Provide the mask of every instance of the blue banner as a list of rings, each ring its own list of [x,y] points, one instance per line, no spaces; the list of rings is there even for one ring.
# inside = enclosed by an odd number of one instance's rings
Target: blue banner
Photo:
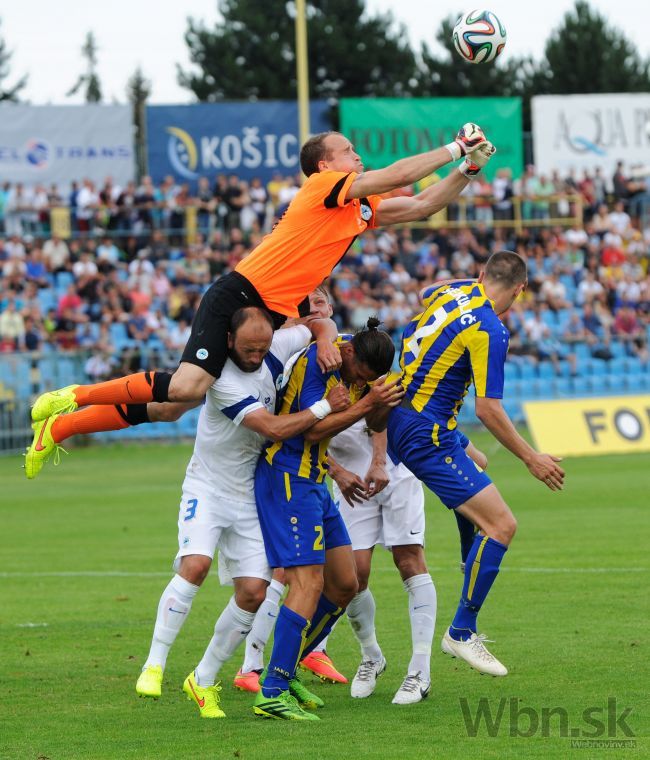
[[[148,170],[156,184],[167,175],[172,175],[177,181],[194,183],[200,176],[206,176],[212,181],[217,174],[235,174],[244,179],[259,177],[266,183],[277,171],[286,176],[299,172],[298,110],[296,101],[268,101],[255,103],[234,102],[180,106],[150,106],[146,108]],[[330,129],[327,117],[328,106],[326,101],[312,101],[310,108],[311,132],[316,133]]]

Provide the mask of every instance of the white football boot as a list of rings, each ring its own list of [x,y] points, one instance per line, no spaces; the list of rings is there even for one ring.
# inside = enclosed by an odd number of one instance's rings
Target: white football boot
[[[381,660],[376,661],[370,660],[363,660],[358,668],[351,685],[351,696],[354,698],[367,698],[374,692],[376,685],[377,679],[385,670],[387,665],[385,657],[382,656]]]
[[[430,680],[424,678],[419,670],[416,674],[408,674],[393,698],[392,703],[402,705],[418,703],[427,697],[429,693],[431,685]]]
[[[484,642],[489,641],[484,634],[473,634],[467,641],[457,641],[451,637],[448,628],[442,639],[441,646],[442,652],[451,656],[463,659],[473,668],[481,673],[498,677],[506,676],[508,672],[507,668],[492,655],[485,646]]]

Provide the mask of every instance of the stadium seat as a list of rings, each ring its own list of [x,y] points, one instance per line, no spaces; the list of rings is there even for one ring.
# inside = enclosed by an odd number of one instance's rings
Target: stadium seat
[[[540,379],[553,379],[556,375],[555,370],[553,366],[550,362],[546,361],[541,361],[537,368]]]
[[[628,375],[625,379],[625,385],[628,392],[638,392],[643,390],[647,387],[646,384],[646,379],[643,375],[637,374],[632,375]]]
[[[521,378],[525,380],[530,380],[535,379],[538,375],[536,370],[536,366],[532,362],[526,361],[520,365]]]
[[[569,378],[563,378],[555,378],[552,384],[553,392],[556,396],[563,397],[567,397],[571,395],[571,382]]]
[[[607,395],[609,391],[609,387],[604,376],[592,376],[587,380],[590,391],[592,395],[597,396],[603,395]]]
[[[642,373],[648,369],[648,365],[643,365],[638,358],[634,357],[630,357],[624,360],[624,366],[626,374],[636,375]]]
[[[577,397],[583,397],[589,395],[590,389],[586,377],[575,377],[571,379],[571,386],[573,395]]]

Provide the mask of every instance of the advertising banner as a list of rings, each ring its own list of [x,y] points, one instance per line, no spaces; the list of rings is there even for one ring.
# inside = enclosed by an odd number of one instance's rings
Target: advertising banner
[[[412,99],[382,98],[345,98],[340,101],[341,131],[351,140],[368,169],[381,168],[401,158],[434,149],[451,141],[464,123],[475,122],[480,125],[498,149],[488,166],[486,173],[490,180],[500,167],[510,167],[515,178],[521,175],[523,166],[522,108],[520,98],[434,98]],[[443,176],[450,172],[450,165],[438,171]]]
[[[618,160],[622,160],[625,165],[624,172],[628,175],[633,167],[645,164],[650,166],[650,93],[631,93],[627,94],[606,94],[551,96],[537,96],[532,98],[532,120],[535,164],[539,172],[549,173],[553,168],[565,172],[570,169],[593,171],[598,165],[609,178],[613,174]]]
[[[525,402],[523,406],[529,429],[537,449],[561,456],[640,452],[650,451],[650,396],[618,396],[600,398],[553,401]]]
[[[134,152],[131,107],[124,105],[37,106],[1,103],[0,108],[0,179],[14,183],[19,182],[29,185],[58,183],[60,190],[66,190],[72,181],[88,178],[97,183],[103,182],[106,176],[112,176],[118,185],[123,185],[134,177]]]
[[[266,183],[277,171],[285,176],[299,173],[298,109],[295,101],[268,101],[255,103],[243,102],[230,102],[181,106],[149,106],[146,113],[148,170],[155,183],[159,182],[167,175],[172,175],[177,181],[194,183],[200,176],[207,176],[212,182],[217,174],[235,174],[244,179],[259,177]],[[331,129],[327,118],[328,106],[326,101],[312,101],[310,118],[312,134]]]

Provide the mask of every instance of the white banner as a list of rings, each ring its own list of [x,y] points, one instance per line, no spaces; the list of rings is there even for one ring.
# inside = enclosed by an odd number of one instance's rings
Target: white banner
[[[134,160],[133,131],[130,105],[37,106],[2,103],[0,107],[0,181],[19,182],[31,185],[57,183],[62,190],[67,189],[71,181],[89,178],[99,184],[107,176],[112,176],[117,184],[122,186],[134,177]]]
[[[635,167],[650,167],[650,93],[632,93],[628,94],[609,94],[550,96],[537,96],[532,98],[532,120],[535,164],[538,172],[548,173],[553,169],[564,171],[573,168],[579,170],[601,168],[606,177],[610,179],[619,160],[624,161],[624,175],[629,176]]]

